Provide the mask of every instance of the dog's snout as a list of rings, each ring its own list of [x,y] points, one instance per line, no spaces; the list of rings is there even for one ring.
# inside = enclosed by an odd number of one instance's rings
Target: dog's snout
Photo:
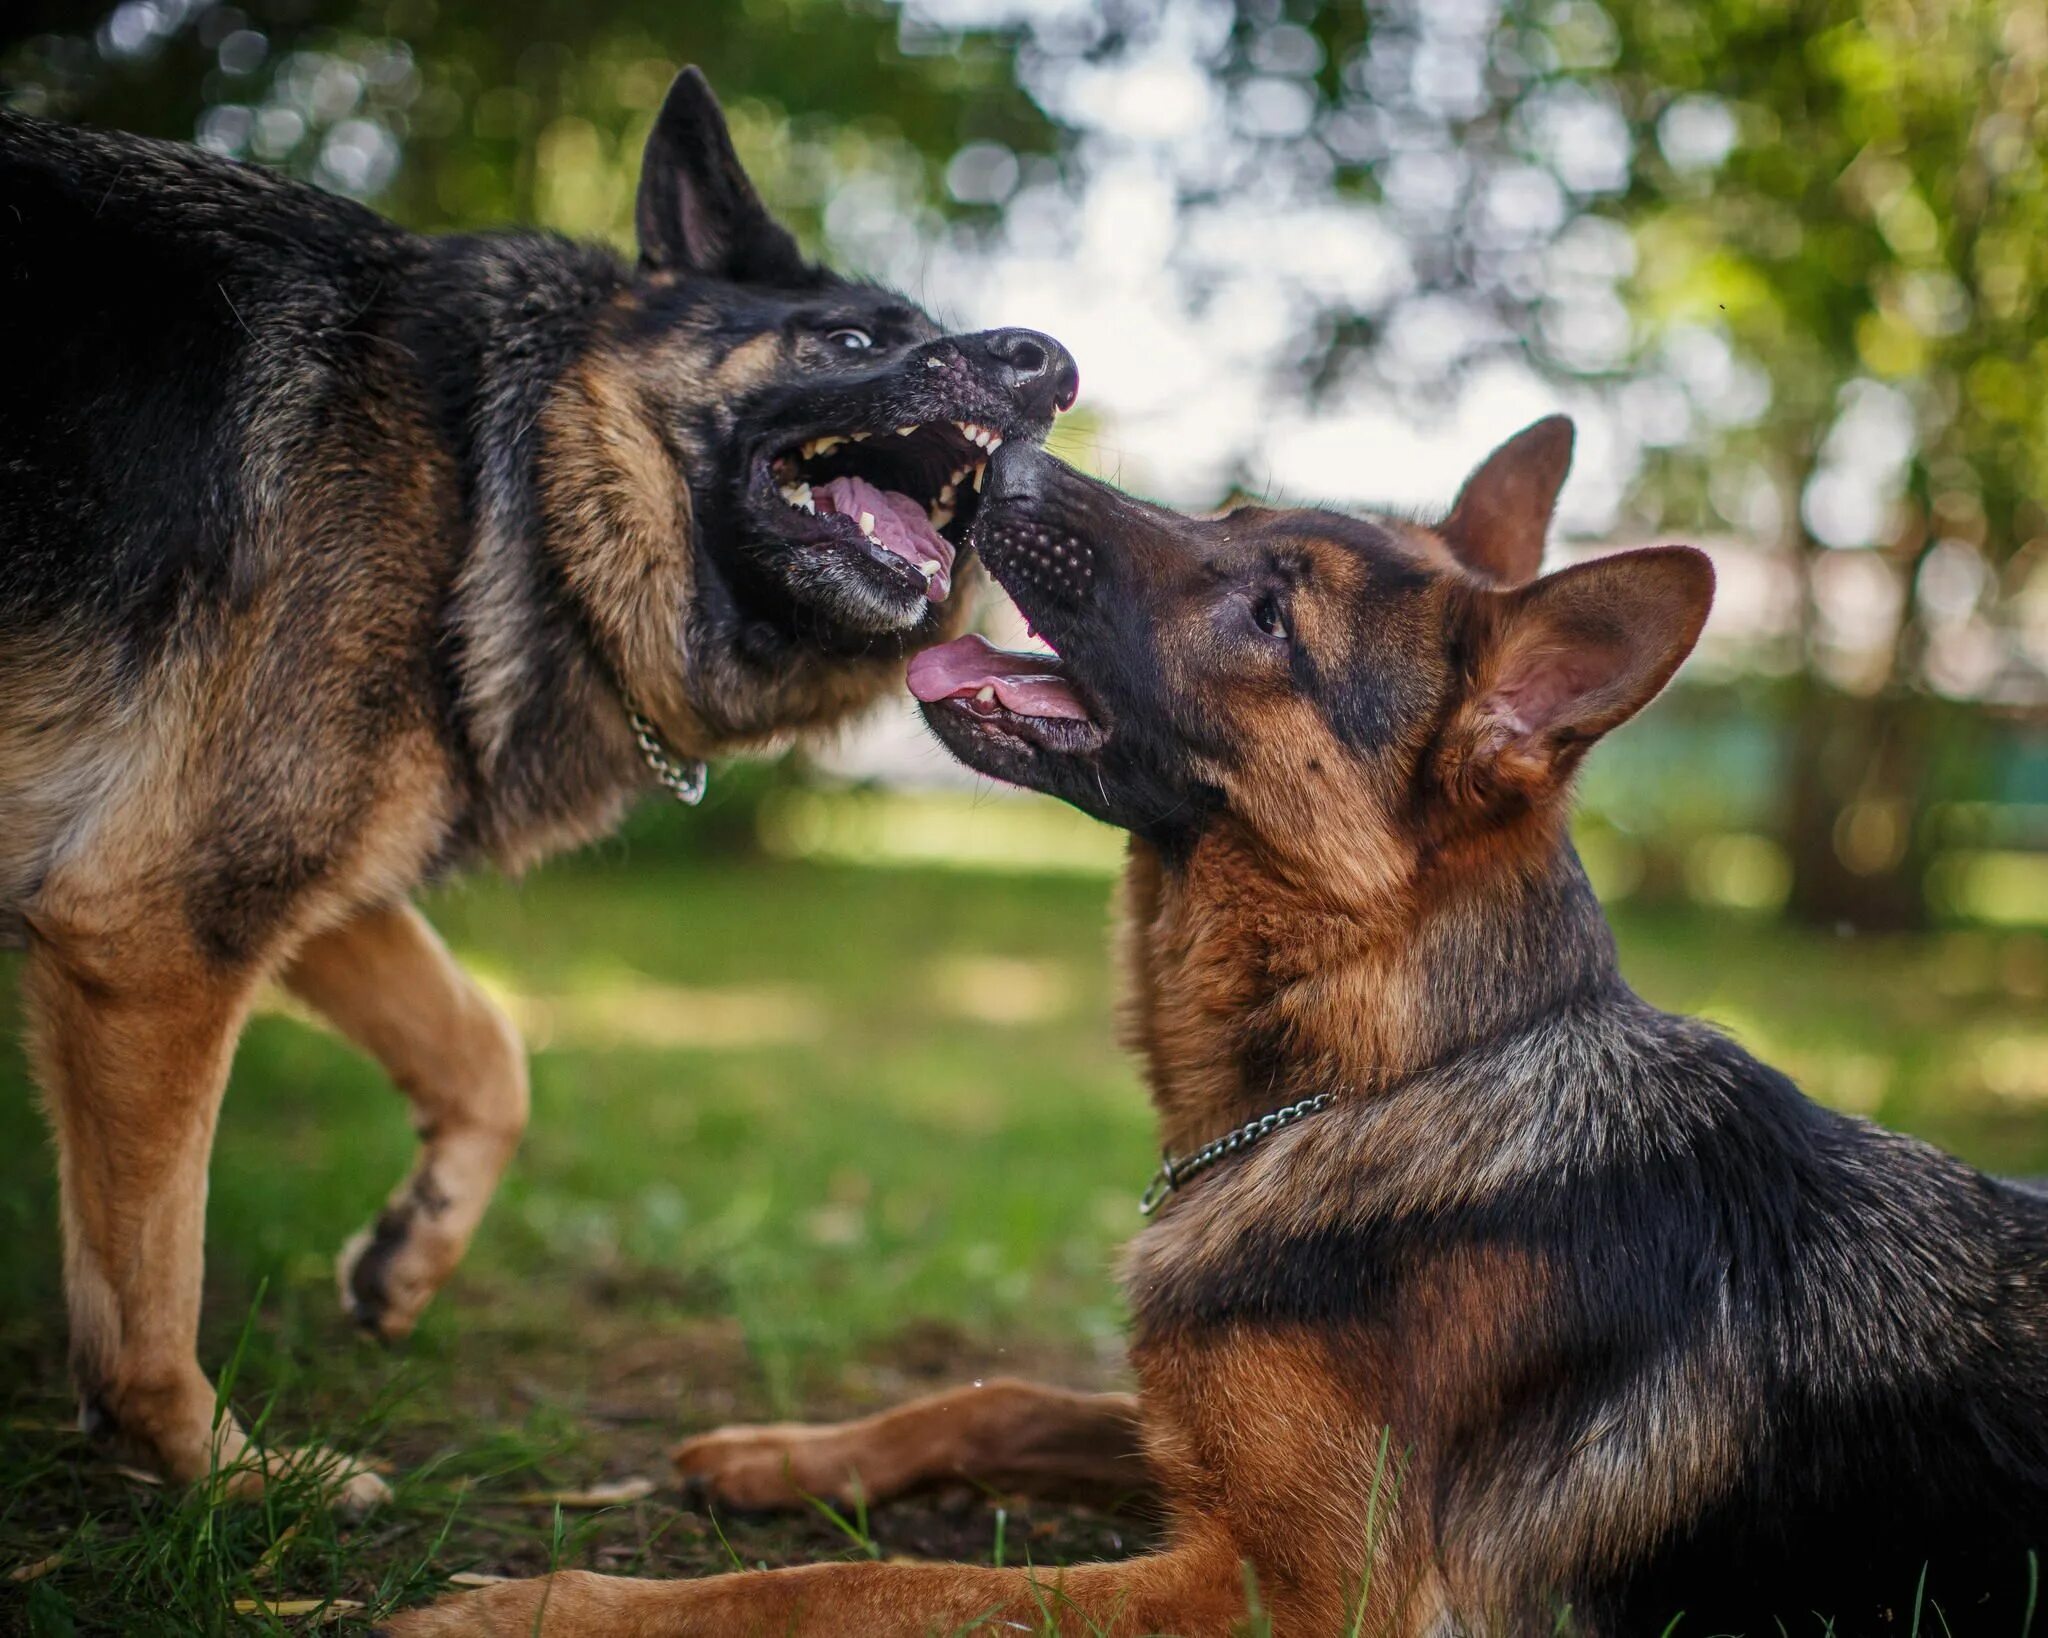
[[[984,520],[977,531],[977,545],[993,571],[1054,602],[1074,606],[1085,600],[1094,586],[1099,568],[1092,546],[1066,519],[1060,501],[1062,479],[1072,476],[1065,467],[1040,451],[1014,443],[1006,443],[989,463],[984,500]]]
[[[1038,412],[1049,414],[1070,409],[1078,397],[1079,383],[1078,367],[1072,356],[1057,340],[1040,332],[1017,327],[988,331],[983,338],[987,352],[1012,391]]]

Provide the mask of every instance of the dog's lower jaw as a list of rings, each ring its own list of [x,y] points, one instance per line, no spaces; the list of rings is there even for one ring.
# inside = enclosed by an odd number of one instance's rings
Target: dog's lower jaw
[[[810,611],[822,622],[855,637],[888,637],[909,634],[923,621],[933,606],[922,589],[893,589],[882,585],[871,570],[840,552],[807,553],[792,558],[787,567],[787,585],[799,605],[798,620]]]

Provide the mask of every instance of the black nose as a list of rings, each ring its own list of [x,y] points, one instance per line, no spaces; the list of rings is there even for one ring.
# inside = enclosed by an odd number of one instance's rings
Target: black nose
[[[1056,340],[1040,332],[1018,328],[988,331],[982,336],[988,353],[1008,380],[1009,386],[1028,408],[1045,415],[1070,409],[1077,399],[1079,387],[1078,367],[1070,353]]]

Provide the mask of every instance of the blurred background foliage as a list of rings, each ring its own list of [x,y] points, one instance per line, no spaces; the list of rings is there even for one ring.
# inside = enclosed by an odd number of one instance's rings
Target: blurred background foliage
[[[1559,405],[1583,426],[1566,532],[1608,546],[1683,535],[1716,553],[1722,605],[1690,684],[1608,760],[1589,788],[1588,849],[1609,890],[1778,909],[1823,927],[1909,927],[1942,917],[2048,920],[2048,213],[2048,12],[1985,0],[1195,0],[1084,5],[1062,0],[124,0],[15,0],[0,19],[0,86],[13,107],[198,141],[359,196],[423,229],[529,222],[627,243],[640,145],[674,67],[698,61],[721,89],[761,187],[814,247],[966,317],[1044,323],[1083,359],[1086,409],[1061,452],[1161,498],[1201,506],[1246,493],[1441,505],[1483,443]],[[852,774],[942,780],[929,764],[908,768],[899,749],[842,762]]]

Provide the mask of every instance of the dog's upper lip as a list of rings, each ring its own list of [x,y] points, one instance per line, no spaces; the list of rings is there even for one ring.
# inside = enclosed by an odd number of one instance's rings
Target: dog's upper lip
[[[771,460],[792,454],[804,460],[826,455],[847,444],[935,430],[944,435],[957,434],[964,452],[972,447],[990,455],[1008,439],[1043,437],[1043,430],[942,413],[922,413],[901,421],[872,420],[862,424],[845,417],[818,421],[796,430],[784,429],[766,436],[758,446],[763,456]]]

